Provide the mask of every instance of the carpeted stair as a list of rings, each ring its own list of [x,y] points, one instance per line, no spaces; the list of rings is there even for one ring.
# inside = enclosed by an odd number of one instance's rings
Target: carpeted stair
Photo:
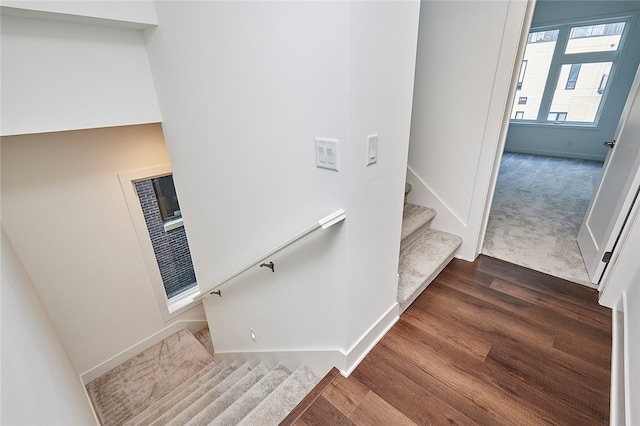
[[[454,257],[456,251],[462,242],[460,237],[430,228],[431,222],[436,215],[436,210],[406,202],[406,195],[411,191],[411,184],[405,184],[405,202],[403,214],[399,268],[398,300],[401,311],[405,310],[425,289]]]
[[[88,384],[87,389],[101,424],[106,426],[115,425],[277,425],[307,394],[320,380],[310,368],[302,366],[292,372],[281,364],[271,368],[263,364],[253,365],[246,363],[226,361],[216,362],[211,352],[210,338],[207,333],[198,332],[195,336],[185,329],[169,337]]]

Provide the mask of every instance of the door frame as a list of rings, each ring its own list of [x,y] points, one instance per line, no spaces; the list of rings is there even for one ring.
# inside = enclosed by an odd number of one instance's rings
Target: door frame
[[[496,187],[499,170],[505,146],[510,123],[510,114],[514,103],[519,75],[520,65],[524,58],[528,37],[532,24],[533,16],[537,0],[527,0],[525,8],[517,51],[512,66],[510,87],[506,98],[503,103],[503,110],[502,125],[500,129],[498,141],[496,145],[482,147],[478,175],[484,170],[490,170],[490,179],[486,194],[483,199],[484,205],[477,205],[475,193],[472,203],[472,212],[475,206],[483,211],[479,228],[478,238],[475,245],[474,260],[482,251],[483,246]]]

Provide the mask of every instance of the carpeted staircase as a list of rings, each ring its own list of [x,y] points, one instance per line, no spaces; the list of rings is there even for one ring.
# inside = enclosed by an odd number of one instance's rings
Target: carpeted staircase
[[[86,388],[100,422],[104,426],[127,425],[274,425],[279,424],[314,387],[320,380],[310,368],[302,366],[292,371],[280,364],[272,368],[262,364],[255,365],[229,361],[215,362],[210,336],[206,327],[194,335],[186,329],[179,331],[89,383]],[[435,210],[406,202],[406,194],[412,189],[408,183],[405,192],[399,267],[398,301],[402,312],[411,304],[451,260],[462,241],[460,237],[429,228],[436,214]]]
[[[206,333],[197,332],[198,338],[184,328],[86,385],[87,391],[102,425],[270,425],[277,425],[320,380],[313,371],[304,365],[292,372],[282,364],[271,368],[262,364],[254,365],[227,361],[215,362],[213,354],[204,347],[211,345]]]
[[[403,213],[399,267],[398,301],[402,312],[417,298],[453,258],[456,251],[462,242],[460,237],[430,228],[431,222],[436,215],[436,210],[406,202],[406,196],[411,190],[411,185],[407,183],[405,187],[405,201]]]

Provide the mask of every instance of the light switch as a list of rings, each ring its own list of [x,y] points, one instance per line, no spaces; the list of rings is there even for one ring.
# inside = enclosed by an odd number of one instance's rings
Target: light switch
[[[338,171],[338,150],[337,148],[338,140],[321,138],[316,138],[316,157],[317,167]]]
[[[373,164],[377,162],[378,148],[378,134],[369,135],[367,139],[367,159],[366,164],[367,166]]]

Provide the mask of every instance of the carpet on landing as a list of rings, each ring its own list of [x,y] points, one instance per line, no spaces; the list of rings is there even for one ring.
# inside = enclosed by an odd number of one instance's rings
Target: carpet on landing
[[[595,287],[590,281],[576,240],[578,232],[601,173],[603,162],[510,153],[504,153],[500,168],[483,247],[483,254],[584,285]]]
[[[213,357],[188,330],[183,329],[151,347],[101,376],[86,385],[87,391],[102,425],[107,426],[122,424],[142,411],[214,361]]]

